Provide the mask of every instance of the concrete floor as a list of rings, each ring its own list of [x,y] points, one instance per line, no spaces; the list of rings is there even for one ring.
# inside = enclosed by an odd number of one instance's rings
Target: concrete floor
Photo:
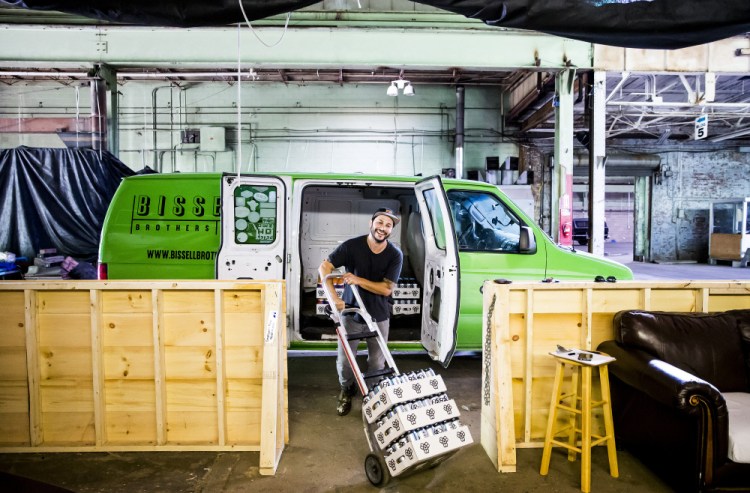
[[[363,430],[359,398],[349,416],[338,417],[335,412],[337,388],[334,354],[293,353],[289,356],[289,400],[290,438],[275,476],[259,476],[257,453],[215,452],[0,454],[0,492],[107,492],[265,492],[356,492],[377,491],[366,479],[363,464],[369,450]],[[481,358],[476,354],[457,355],[448,369],[436,366],[423,354],[396,354],[394,359],[402,372],[431,367],[445,379],[448,393],[461,407],[461,421],[470,427],[475,443],[462,449],[437,467],[406,477],[394,478],[381,492],[459,491],[564,492],[580,491],[580,462],[568,462],[562,450],[554,450],[548,476],[540,476],[541,449],[518,449],[517,473],[497,473],[480,443]],[[620,478],[610,477],[605,448],[599,447],[594,451],[592,469],[592,491],[619,492],[645,491],[664,492],[673,491],[627,451],[618,451]],[[750,270],[697,264],[631,264],[637,279],[749,279]]]

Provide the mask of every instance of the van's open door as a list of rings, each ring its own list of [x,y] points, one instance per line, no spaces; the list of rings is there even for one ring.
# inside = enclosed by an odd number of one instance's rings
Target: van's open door
[[[275,177],[226,174],[222,178],[221,244],[217,258],[216,273],[218,279],[251,279],[262,280],[283,279],[285,271],[285,249],[286,191],[284,181]]]
[[[422,332],[421,339],[431,358],[447,367],[455,351],[459,304],[459,264],[455,230],[446,195],[439,176],[434,176],[420,181],[414,186],[421,213],[425,244],[425,261],[423,285],[422,319]]]

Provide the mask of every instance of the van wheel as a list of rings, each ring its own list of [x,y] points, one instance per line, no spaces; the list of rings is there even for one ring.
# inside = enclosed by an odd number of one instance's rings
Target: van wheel
[[[579,245],[584,246],[586,246],[588,242],[588,240],[584,239],[580,240],[578,240]]]

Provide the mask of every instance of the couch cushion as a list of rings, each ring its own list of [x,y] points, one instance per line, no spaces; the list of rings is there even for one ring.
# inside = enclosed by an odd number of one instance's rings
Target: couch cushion
[[[728,458],[734,462],[743,463],[750,463],[750,393],[738,392],[731,392],[722,394],[726,402],[728,413]]]
[[[732,312],[710,313],[664,312],[632,310],[617,313],[613,320],[615,337],[618,342],[627,346],[635,346],[652,354],[658,358],[711,383],[722,392],[748,392],[748,374],[746,370],[740,330],[740,319],[744,312],[750,314],[750,310],[736,310]]]

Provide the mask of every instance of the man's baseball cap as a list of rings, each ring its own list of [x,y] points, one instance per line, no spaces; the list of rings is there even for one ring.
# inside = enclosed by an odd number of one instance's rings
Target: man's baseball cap
[[[398,224],[400,220],[398,216],[394,212],[392,209],[386,208],[378,208],[372,216],[372,221],[378,216],[383,215],[388,217],[392,219],[394,228]]]

